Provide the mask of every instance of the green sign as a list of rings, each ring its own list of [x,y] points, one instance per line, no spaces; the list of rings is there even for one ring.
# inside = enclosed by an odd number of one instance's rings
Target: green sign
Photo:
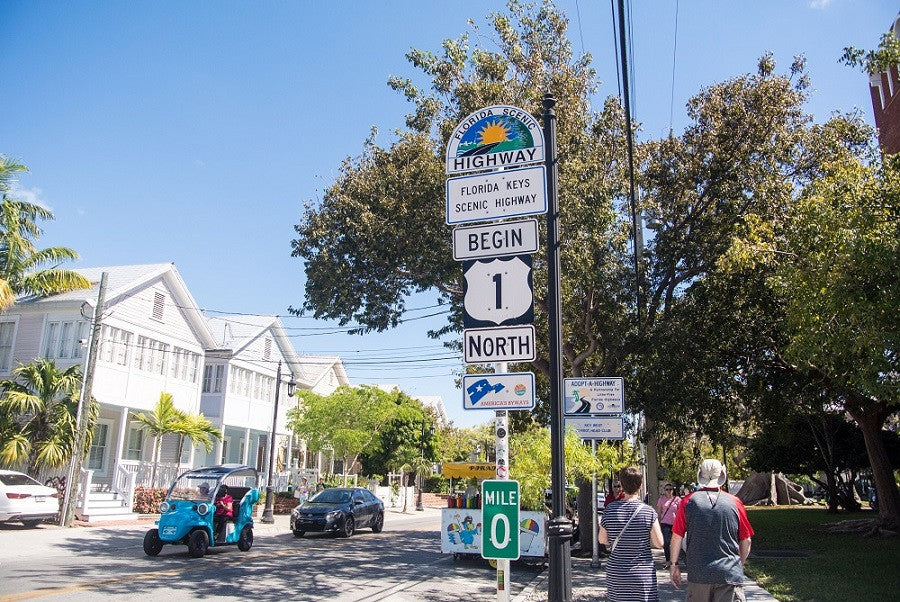
[[[503,559],[516,560],[520,557],[519,540],[519,482],[514,480],[499,480],[495,479],[482,481],[482,535],[481,556],[486,559]]]

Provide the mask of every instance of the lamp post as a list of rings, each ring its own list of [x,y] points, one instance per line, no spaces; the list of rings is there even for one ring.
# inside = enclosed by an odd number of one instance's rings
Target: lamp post
[[[416,509],[418,511],[422,511],[424,510],[422,498],[423,483],[424,477],[424,447],[426,422],[423,418],[421,425],[420,450],[420,463],[419,474],[417,478],[418,490]],[[434,431],[434,425],[430,425],[429,435],[433,437]]]
[[[266,498],[265,507],[261,519],[261,523],[274,523],[273,509],[274,499],[274,494],[273,479],[275,459],[275,442],[278,412],[279,398],[282,373],[281,371],[282,363],[279,359],[276,374],[274,405],[272,427],[270,437],[270,446],[267,476]],[[296,384],[292,377],[287,384],[287,390],[288,396],[292,396]]]

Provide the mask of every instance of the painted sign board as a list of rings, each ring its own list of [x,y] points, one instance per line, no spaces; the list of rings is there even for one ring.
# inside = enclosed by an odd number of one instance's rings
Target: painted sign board
[[[540,214],[547,212],[546,185],[546,168],[542,165],[524,168],[450,178],[446,182],[446,224],[454,224]]]
[[[464,330],[464,362],[471,363],[534,361],[536,357],[535,336],[535,330],[533,324],[523,326],[508,326],[493,328],[469,329]]]
[[[573,427],[581,439],[614,440],[624,440],[624,421],[623,417],[577,416],[579,417],[565,416],[565,428]]]
[[[492,373],[463,375],[463,392],[464,410],[504,410],[533,409],[535,402],[535,380],[532,372],[492,374]]]
[[[451,134],[446,150],[446,170],[448,174],[501,168],[540,162],[544,160],[544,142],[543,131],[538,120],[525,110],[507,105],[494,105],[477,110],[462,120]]]
[[[501,559],[516,560],[520,557],[519,534],[519,517],[520,489],[518,481],[512,480],[491,479],[482,481],[481,495],[483,520],[481,556],[486,559]]]
[[[463,262],[464,279],[463,286],[463,316],[464,328],[476,328],[509,325],[531,324],[534,318],[532,280],[532,255],[517,255],[512,257],[467,261]]]
[[[606,378],[564,378],[564,415],[579,415],[620,414],[624,412],[624,379],[620,377],[610,377]]]
[[[502,257],[521,254],[529,254],[537,252],[539,247],[538,226],[537,219],[494,223],[486,225],[454,227],[453,234],[453,247],[454,259],[459,261],[483,258]]]
[[[481,533],[484,522],[482,509],[451,508],[443,508],[441,512],[441,552],[449,554],[481,554]],[[519,536],[519,554],[523,557],[543,557],[546,552],[547,537],[546,526],[548,516],[546,512],[520,511],[518,524]]]

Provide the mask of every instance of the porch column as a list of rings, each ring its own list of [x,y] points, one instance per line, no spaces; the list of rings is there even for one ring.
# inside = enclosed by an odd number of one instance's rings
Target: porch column
[[[244,438],[242,465],[249,465],[248,462],[250,442],[250,429],[245,427]]]
[[[125,442],[129,421],[129,407],[122,407],[120,413],[117,443],[116,447],[115,460],[113,464],[113,471],[111,475],[112,482],[115,483],[118,474],[118,470],[123,456]]]
[[[188,463],[190,468],[192,469],[194,468],[195,460],[196,445],[194,444],[193,440],[190,440],[190,447]]]
[[[287,444],[285,456],[284,466],[285,470],[289,471],[292,465],[292,451],[293,435],[289,435],[287,438]]]
[[[215,455],[213,464],[221,464],[225,463],[223,457],[222,458],[224,444],[226,435],[224,425],[222,425],[221,428],[222,437],[216,441],[215,446]]]

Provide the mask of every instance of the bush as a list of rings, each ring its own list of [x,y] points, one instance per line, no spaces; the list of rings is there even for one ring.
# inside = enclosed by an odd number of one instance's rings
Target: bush
[[[166,499],[167,488],[136,487],[134,496],[133,511],[142,514],[154,514],[158,513],[160,504]]]
[[[426,477],[424,481],[423,490],[424,492],[435,493],[449,493],[449,479],[438,474]]]

